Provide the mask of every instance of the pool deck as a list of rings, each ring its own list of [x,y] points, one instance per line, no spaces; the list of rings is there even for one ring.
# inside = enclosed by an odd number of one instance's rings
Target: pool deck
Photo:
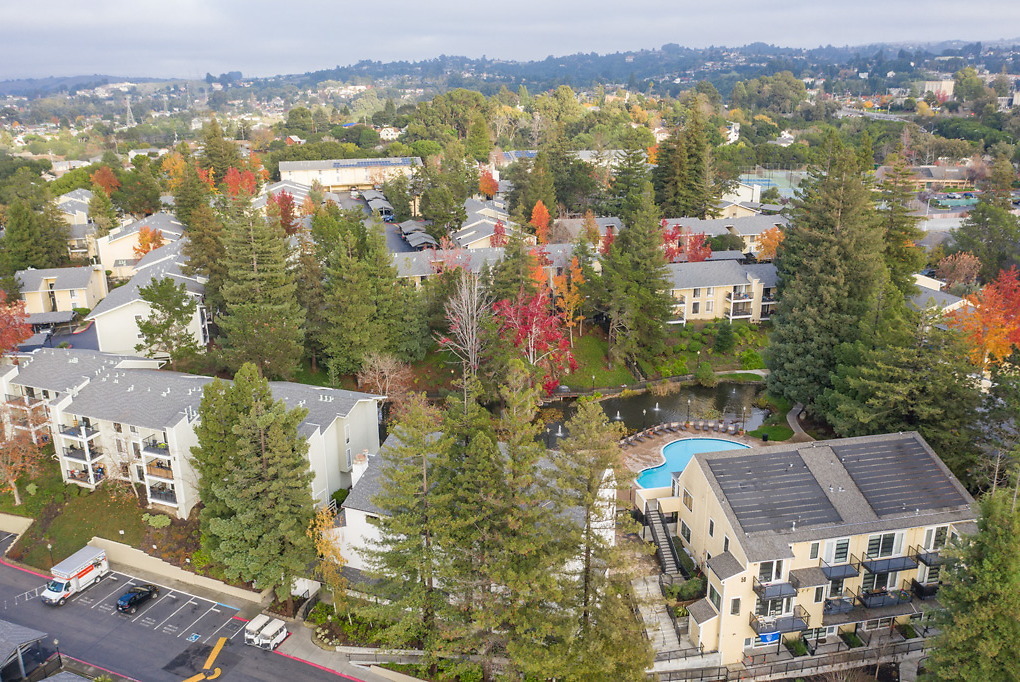
[[[753,447],[763,446],[764,442],[756,438],[716,431],[679,428],[676,432],[667,432],[644,436],[642,442],[633,442],[629,445],[621,445],[623,452],[624,463],[633,473],[638,473],[646,468],[658,466],[663,463],[662,449],[667,443],[686,438],[711,438],[731,440]]]

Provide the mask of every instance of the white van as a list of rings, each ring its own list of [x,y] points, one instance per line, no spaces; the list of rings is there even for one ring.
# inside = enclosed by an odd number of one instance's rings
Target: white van
[[[96,583],[108,574],[110,570],[105,550],[91,546],[87,546],[52,567],[51,572],[53,577],[40,597],[44,603],[52,605],[63,605],[69,598]]]

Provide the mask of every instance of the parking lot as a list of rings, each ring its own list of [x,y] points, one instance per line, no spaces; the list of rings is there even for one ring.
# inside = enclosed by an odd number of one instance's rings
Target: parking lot
[[[141,605],[135,614],[120,613],[116,608],[117,599],[133,586],[149,583],[122,573],[113,572],[97,584],[74,596],[63,607],[53,607],[63,610],[89,610],[102,617],[116,618],[120,622],[147,629],[188,642],[212,643],[221,636],[232,640],[243,629],[245,621],[237,617],[238,609],[158,584],[159,593],[157,597]],[[8,600],[22,602],[38,598],[44,589],[42,585],[37,588]]]

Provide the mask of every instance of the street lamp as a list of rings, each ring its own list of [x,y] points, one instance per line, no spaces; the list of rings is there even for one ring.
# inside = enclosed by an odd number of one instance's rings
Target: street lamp
[[[592,378],[592,391],[594,394],[595,388],[596,374],[595,376],[593,373]]]
[[[643,423],[643,428],[647,428],[647,409],[643,409],[642,411],[643,415],[643,420],[642,425]]]
[[[52,544],[48,542],[46,546],[48,551],[50,563],[51,568],[52,568],[54,561],[53,563],[52,550]]]
[[[742,409],[741,430],[742,432],[746,430],[746,406],[743,406]]]
[[[687,400],[687,423],[689,424],[691,420],[691,400],[690,396]]]
[[[58,658],[58,669],[62,667],[62,660],[59,648],[59,639],[53,638],[53,643],[55,647]]]

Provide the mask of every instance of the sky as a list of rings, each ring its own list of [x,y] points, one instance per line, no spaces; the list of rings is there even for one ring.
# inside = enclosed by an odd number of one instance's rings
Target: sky
[[[514,0],[502,3],[455,0],[386,0],[356,3],[325,0],[99,0],[98,4],[72,0],[49,0],[44,4],[0,0],[0,79],[96,74],[198,79],[206,74],[240,70],[246,77],[298,73],[346,65],[365,59],[384,61],[429,59],[442,54],[526,60],[582,52],[604,53],[655,48],[669,42],[691,47],[736,46],[759,41],[782,46],[854,45],[881,42],[1006,39],[1020,35],[1020,2],[1005,0],[907,2],[903,0],[730,0],[726,3],[685,0]]]

